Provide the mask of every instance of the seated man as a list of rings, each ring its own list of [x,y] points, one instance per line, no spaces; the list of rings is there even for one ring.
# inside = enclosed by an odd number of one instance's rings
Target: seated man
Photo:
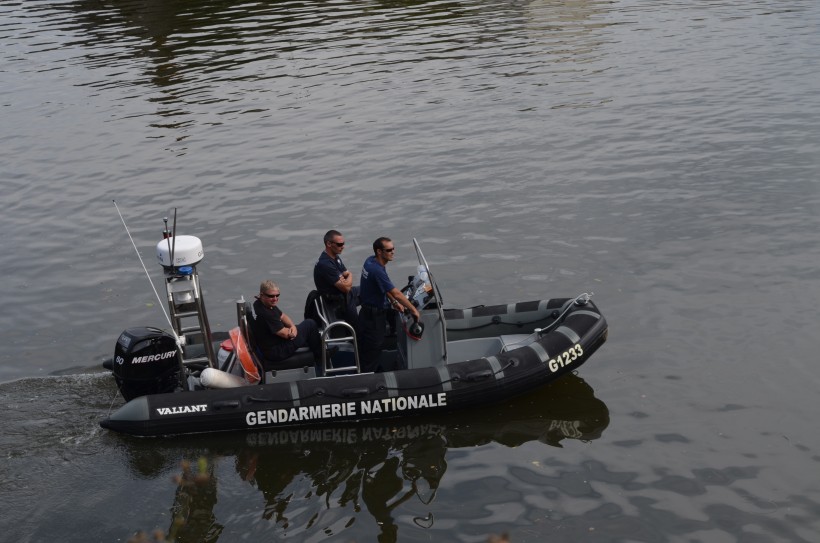
[[[260,353],[265,371],[278,369],[277,362],[284,361],[295,353],[298,348],[305,346],[309,347],[313,355],[317,370],[317,375],[321,375],[321,340],[317,325],[313,320],[307,319],[297,325],[277,307],[280,296],[280,290],[276,283],[268,279],[261,283],[259,293],[253,305],[254,316],[252,324],[256,346]]]
[[[321,253],[314,267],[314,282],[317,290],[324,300],[327,308],[331,313],[330,318],[343,320],[355,328],[357,324],[358,287],[353,285],[353,277],[342,261],[341,254],[344,250],[345,240],[341,233],[335,230],[329,230],[324,237],[325,250]]]

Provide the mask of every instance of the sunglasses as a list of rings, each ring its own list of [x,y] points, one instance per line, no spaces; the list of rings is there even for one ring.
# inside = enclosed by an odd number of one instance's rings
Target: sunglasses
[[[385,252],[391,253],[395,251],[395,247],[387,249],[385,248],[380,249]]]
[[[280,297],[280,293],[270,294],[264,293],[260,293],[263,295],[262,296],[269,298],[278,298]]]
[[[329,242],[332,244],[336,246],[337,247],[343,247],[345,244],[345,242]]]

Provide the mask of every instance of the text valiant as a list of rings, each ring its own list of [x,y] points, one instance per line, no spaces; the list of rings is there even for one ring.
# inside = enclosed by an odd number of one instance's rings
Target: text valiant
[[[253,411],[246,414],[246,425],[251,426],[273,424],[284,424],[303,421],[364,416],[375,414],[392,413],[410,410],[426,409],[446,406],[446,393],[441,393],[367,400],[310,406],[305,406],[257,411]]]
[[[156,409],[159,415],[169,415],[182,414],[206,412],[207,410],[207,404],[200,404],[198,405],[191,405],[168,407],[161,407]]]

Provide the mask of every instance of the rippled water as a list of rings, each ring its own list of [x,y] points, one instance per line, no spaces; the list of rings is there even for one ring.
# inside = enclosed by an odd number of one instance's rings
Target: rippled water
[[[820,62],[820,8],[814,1],[378,1],[294,2],[67,0],[0,4],[0,184],[2,195],[0,398],[8,413],[1,424],[5,464],[0,470],[4,532],[14,540],[124,540],[136,529],[168,528],[181,507],[194,508],[180,540],[293,539],[483,541],[489,533],[509,532],[513,541],[814,541],[820,528],[820,488],[814,481],[820,456],[814,421],[820,377],[815,372],[820,240]],[[450,307],[593,292],[611,326],[610,339],[561,394],[552,388],[497,413],[529,421],[518,439],[499,437],[499,423],[484,415],[363,430],[353,451],[321,438],[290,442],[265,434],[182,440],[130,440],[98,430],[96,421],[120,402],[99,367],[121,329],[140,324],[163,326],[163,317],[113,204],[115,198],[155,282],[160,277],[153,256],[164,218],[178,208],[179,232],[202,237],[207,257],[200,269],[213,328],[231,326],[234,300],[269,276],[280,281],[285,311],[299,314],[324,231],[333,226],[345,232],[347,266],[356,271],[374,238],[392,236],[399,250],[391,275],[399,279],[411,269],[411,237],[420,238]],[[181,462],[206,457],[211,477],[200,493],[169,481]],[[405,433],[404,439],[369,442],[378,432]],[[247,475],[261,443],[257,477]],[[452,429],[475,428],[469,439]]]

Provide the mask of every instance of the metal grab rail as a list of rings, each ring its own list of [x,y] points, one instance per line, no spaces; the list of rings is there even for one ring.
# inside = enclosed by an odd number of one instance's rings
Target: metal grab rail
[[[328,346],[333,345],[347,343],[352,343],[355,362],[355,368],[357,374],[361,373],[357,340],[354,328],[348,323],[344,321],[336,321],[328,325],[322,332],[322,357],[324,369],[324,375],[333,374],[343,372],[349,372],[352,368],[347,366],[336,368],[329,366],[330,361],[327,355]],[[348,336],[336,337],[329,337],[331,331],[336,328],[345,329],[349,334]]]
[[[315,308],[319,317],[322,321],[322,330],[321,334],[322,346],[322,362],[325,376],[336,373],[349,372],[351,367],[345,367],[335,368],[328,365],[329,361],[327,354],[328,346],[337,344],[352,343],[355,362],[356,373],[360,374],[361,370],[357,340],[355,330],[350,324],[342,320],[331,322],[328,320],[323,298],[320,294],[314,301]],[[336,328],[340,328],[345,330],[349,334],[346,336],[333,338],[329,337],[331,331]]]

